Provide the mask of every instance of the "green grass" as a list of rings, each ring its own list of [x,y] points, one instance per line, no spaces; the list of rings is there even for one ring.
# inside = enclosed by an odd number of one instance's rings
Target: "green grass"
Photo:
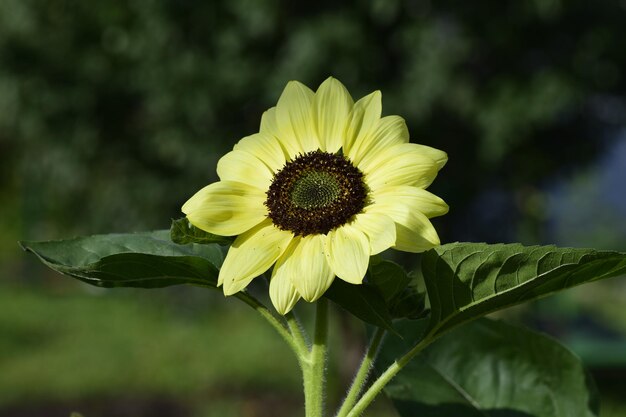
[[[105,398],[162,395],[195,401],[200,398],[215,395],[221,396],[254,390],[259,387],[268,392],[280,392],[287,396],[297,398],[300,394],[300,376],[295,359],[272,330],[249,308],[234,302],[225,302],[219,294],[193,289],[173,293],[161,290],[147,291],[108,291],[89,294],[82,287],[74,286],[57,291],[4,287],[0,288],[0,408],[26,402],[79,402],[87,398]]]
[[[294,356],[281,339],[252,309],[234,299],[226,299],[219,293],[191,287],[180,287],[167,290],[105,290],[89,287],[54,276],[51,281],[35,287],[0,286],[0,416],[11,415],[17,410],[34,408],[47,416],[68,416],[71,410],[80,411],[87,417],[114,415],[121,417],[155,416],[152,408],[137,406],[160,399],[183,410],[174,415],[189,417],[290,416],[303,414],[300,373]],[[340,400],[348,381],[339,382],[339,356],[343,344],[338,321],[331,324],[330,400],[333,405]],[[380,400],[368,416],[395,416],[385,400]],[[310,310],[303,306],[305,319]]]

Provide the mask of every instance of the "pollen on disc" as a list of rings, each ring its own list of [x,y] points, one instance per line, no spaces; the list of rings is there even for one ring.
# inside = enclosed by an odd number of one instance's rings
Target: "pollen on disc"
[[[344,224],[364,208],[367,197],[367,188],[363,180],[363,174],[347,159],[342,155],[323,152],[318,150],[301,155],[289,162],[275,175],[268,191],[265,204],[268,208],[270,220],[280,229],[291,231],[295,234],[305,236],[311,234],[327,233],[331,230]]]

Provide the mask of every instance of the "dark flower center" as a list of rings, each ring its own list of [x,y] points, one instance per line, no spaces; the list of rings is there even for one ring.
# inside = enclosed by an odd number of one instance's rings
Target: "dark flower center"
[[[287,162],[283,168],[275,174],[267,194],[266,205],[269,211],[269,217],[279,229],[292,231],[295,235],[326,234],[331,230],[346,223],[364,208],[367,198],[367,188],[363,180],[363,174],[347,159],[342,155],[323,152],[319,150],[299,155],[294,160]]]

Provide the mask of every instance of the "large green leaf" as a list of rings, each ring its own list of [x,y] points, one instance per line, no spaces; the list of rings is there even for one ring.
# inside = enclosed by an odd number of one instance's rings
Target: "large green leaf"
[[[428,347],[410,362],[385,388],[386,395],[391,398],[400,415],[404,417],[531,417],[591,417],[598,415],[598,405],[593,384],[586,373],[580,360],[572,353],[552,339],[525,328],[510,325],[503,322],[482,319],[455,329]],[[389,337],[382,349],[376,368],[381,371],[403,352],[410,348],[427,324],[424,320],[403,320],[395,326],[406,338]]]
[[[66,240],[41,242],[21,242],[22,247],[38,256],[47,266],[59,272],[100,287],[133,287],[154,288],[186,283],[212,287],[216,287],[218,269],[223,260],[223,253],[218,244],[200,245],[195,244],[181,245],[173,243],[169,238],[170,232],[166,230],[146,233],[97,235]]]
[[[367,284],[353,285],[339,279],[335,279],[332,285],[326,292],[324,296],[342,307],[353,315],[366,322],[388,330],[394,332],[391,316],[384,298],[374,286]]]
[[[381,260],[377,262],[370,262],[366,279],[371,284],[376,287],[387,303],[390,303],[406,288],[410,281],[410,279],[408,275],[400,265],[391,261],[385,260]]]
[[[425,308],[425,295],[423,291],[420,292],[417,287],[415,277],[411,277],[401,266],[391,261],[385,260],[371,263],[367,276],[367,282],[377,289],[384,298],[392,318],[416,318],[424,314]]]
[[[538,246],[528,247],[518,244],[453,243],[441,246],[426,252],[422,259],[422,268],[431,308],[430,333],[435,335],[443,332],[459,324],[509,306],[541,297],[557,291],[588,282],[620,275],[626,273],[626,253],[606,252],[587,249],[558,248],[554,246]]]
[[[410,277],[401,266],[393,262],[373,257],[370,263],[364,282],[359,285],[350,284],[336,278],[325,296],[365,322],[395,332],[392,322],[393,318],[415,318],[424,314],[424,302],[425,294],[417,290]]]

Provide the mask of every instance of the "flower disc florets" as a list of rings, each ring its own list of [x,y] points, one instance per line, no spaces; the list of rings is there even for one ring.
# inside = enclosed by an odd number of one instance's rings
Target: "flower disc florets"
[[[362,172],[341,154],[333,154],[317,150],[299,155],[294,160],[287,162],[283,168],[276,173],[268,190],[265,204],[269,211],[269,216],[275,226],[283,230],[292,231],[295,235],[326,234],[331,230],[346,223],[365,207],[367,196],[367,189],[364,183]]]

